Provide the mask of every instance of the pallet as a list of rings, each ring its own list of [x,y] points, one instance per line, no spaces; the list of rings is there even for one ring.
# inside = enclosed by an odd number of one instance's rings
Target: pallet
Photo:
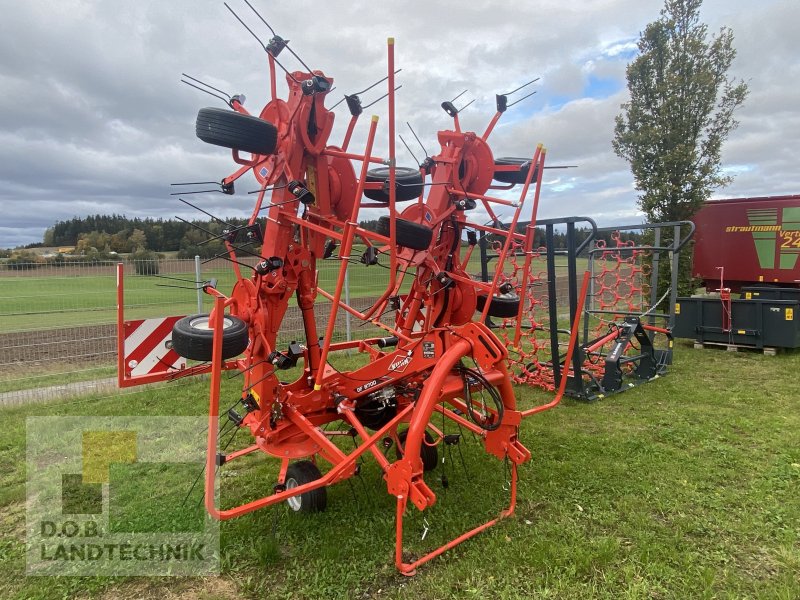
[[[739,350],[762,351],[764,355],[771,356],[775,356],[778,352],[779,348],[775,347],[766,347],[760,348],[753,346],[720,342],[703,342],[695,340],[694,343],[694,349],[723,348],[730,352],[738,352]]]

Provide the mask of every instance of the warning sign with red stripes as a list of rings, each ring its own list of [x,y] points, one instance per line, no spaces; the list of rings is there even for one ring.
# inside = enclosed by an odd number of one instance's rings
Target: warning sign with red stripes
[[[126,379],[139,376],[163,373],[170,373],[186,368],[186,359],[178,355],[171,347],[172,330],[175,323],[184,316],[170,316],[170,317],[125,321],[124,326],[124,373]]]

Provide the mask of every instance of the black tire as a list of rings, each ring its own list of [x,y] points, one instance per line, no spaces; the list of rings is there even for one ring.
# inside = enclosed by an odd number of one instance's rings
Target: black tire
[[[424,431],[424,440],[422,444],[420,453],[424,472],[428,472],[436,468],[438,464],[438,450],[436,446],[428,444],[433,444],[434,440],[429,431]],[[398,439],[401,444],[395,448],[396,455],[398,460],[403,458],[403,451],[401,447],[405,447],[405,441],[408,433],[408,429],[398,433]]]
[[[209,314],[200,314],[185,317],[174,324],[172,334],[172,348],[181,356],[188,359],[200,361],[208,361],[212,360],[213,330],[209,327]],[[222,359],[229,359],[242,353],[247,347],[249,340],[247,324],[239,318],[226,314],[223,318],[223,328]]]
[[[424,181],[423,177],[418,169],[400,167],[396,167],[395,171],[396,191],[396,201],[406,201],[416,199],[422,193]],[[383,183],[389,181],[390,171],[389,167],[379,167],[368,171],[366,177],[366,182],[376,182]],[[386,183],[385,188],[377,190],[373,189],[364,190],[364,196],[372,200],[387,203],[390,201],[388,187],[388,183]]]
[[[210,144],[261,155],[269,155],[275,151],[277,143],[277,129],[272,123],[253,116],[243,114],[230,110],[211,107],[201,109],[198,113],[196,123],[196,134],[198,138]]]
[[[514,294],[494,296],[490,304],[488,312],[488,316],[503,318],[509,318],[516,317],[518,313],[520,302],[520,298]],[[485,306],[487,299],[487,295],[477,295],[476,312],[482,312]]]
[[[404,247],[416,250],[425,250],[429,248],[433,237],[433,231],[424,225],[398,218],[396,220],[396,240],[398,245]],[[390,233],[390,219],[387,215],[379,218],[378,224],[377,233],[388,237]]]
[[[290,509],[296,512],[303,512],[308,513],[325,511],[327,504],[327,487],[321,487],[287,499],[286,501]],[[321,478],[322,474],[314,463],[306,460],[290,463],[286,473],[285,485],[287,490],[312,482]]]
[[[495,166],[507,166],[512,165],[519,166],[526,165],[518,171],[494,171],[493,179],[499,182],[511,184],[524,184],[526,180],[531,161],[530,159],[507,157],[495,158]],[[538,173],[535,170],[531,180],[535,182]]]

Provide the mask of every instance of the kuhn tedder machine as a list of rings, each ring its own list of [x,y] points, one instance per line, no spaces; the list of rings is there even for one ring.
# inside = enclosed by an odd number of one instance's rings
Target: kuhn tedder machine
[[[344,138],[337,147],[329,142],[335,115],[326,105],[334,80],[319,70],[284,71],[289,96],[280,99],[277,92],[279,57],[286,49],[299,61],[284,39],[274,34],[265,48],[269,67],[269,102],[256,114],[249,113],[241,96],[223,97],[229,107],[200,109],[195,134],[203,141],[230,149],[238,169],[221,181],[222,192],[233,193],[234,182],[249,171],[261,185],[247,226],[225,230],[224,241],[237,280],[229,294],[207,281],[202,288],[215,299],[212,313],[186,317],[173,324],[170,352],[196,363],[144,376],[131,376],[132,361],[119,358],[123,385],[210,372],[210,397],[205,486],[205,509],[217,519],[228,519],[284,501],[295,511],[320,511],[326,507],[326,487],[356,475],[360,457],[370,453],[380,466],[389,493],[396,498],[396,567],[405,574],[515,511],[517,467],[532,457],[518,438],[521,419],[556,405],[564,393],[565,378],[554,401],[522,410],[518,407],[507,366],[508,350],[487,324],[487,318],[519,317],[524,309],[519,294],[527,282],[509,280],[502,269],[514,246],[531,247],[546,150],[533,147],[530,159],[496,159],[487,139],[509,104],[508,95],[497,95],[497,111],[482,134],[462,131],[454,102],[442,103],[453,128],[438,132],[439,152],[414,169],[395,165],[395,47],[392,39],[387,44],[388,157],[374,156],[378,117],[371,118],[363,151],[351,151],[351,139],[363,108],[358,94],[344,96],[351,116]],[[403,555],[403,518],[411,504],[422,512],[438,500],[424,476],[437,465],[437,450],[446,441],[444,433],[432,423],[433,417],[446,418],[478,436],[486,453],[510,464],[509,506],[496,517],[409,563]],[[270,494],[233,508],[217,508],[215,468],[254,451],[280,460],[279,474]],[[241,395],[242,415],[234,417],[236,427],[249,429],[254,444],[225,456],[218,450],[218,425],[222,371],[237,370],[245,375]],[[374,303],[363,312],[343,301],[346,271],[379,263],[388,266],[388,285]],[[501,240],[494,275],[487,282],[470,275],[467,266],[480,232]],[[333,344],[337,315],[341,310],[378,329],[379,337]],[[302,316],[305,341],[278,348],[278,335],[290,302],[295,302]],[[333,353],[356,350],[368,359],[366,365],[351,371],[336,370],[328,361]],[[318,284],[317,263],[323,260],[339,260],[336,286],[327,291]],[[379,232],[359,227],[361,209],[381,209]],[[302,360],[302,374],[293,382],[283,383],[277,374]],[[497,207],[511,207],[510,228],[495,227]],[[518,184],[522,188],[514,201],[489,194],[490,190],[509,190]],[[255,266],[244,263],[250,242],[261,246]],[[344,433],[357,440],[353,451],[346,451],[335,440]],[[514,233],[524,209],[530,225],[527,234]],[[579,327],[575,320],[565,356],[572,356]],[[314,307],[322,296],[328,315],[319,320]],[[386,447],[396,446],[398,460],[387,458]],[[488,213],[492,226],[470,216]],[[585,276],[578,303],[585,297],[589,279]]]

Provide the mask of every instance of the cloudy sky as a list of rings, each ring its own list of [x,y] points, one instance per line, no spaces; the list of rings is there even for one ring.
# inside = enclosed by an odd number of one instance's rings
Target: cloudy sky
[[[257,113],[268,98],[266,54],[218,0],[0,0],[0,243],[0,248],[41,241],[46,226],[74,216],[119,213],[132,217],[198,216],[169,195],[171,182],[218,180],[234,171],[229,152],[200,142],[193,133],[198,108],[223,104],[179,82],[182,71],[231,93],[245,93],[249,110]],[[576,164],[576,169],[547,171],[539,217],[590,215],[602,224],[637,222],[636,193],[628,167],[611,149],[613,120],[627,96],[623,71],[636,52],[636,39],[647,23],[658,18],[661,0],[487,0],[378,2],[357,0],[297,1],[251,0],[253,4],[311,67],[335,78],[334,96],[362,89],[386,73],[386,37],[395,36],[398,74],[398,130],[407,140],[405,121],[412,124],[430,153],[436,153],[436,131],[452,126],[439,104],[468,88],[461,100],[476,100],[462,115],[462,128],[482,132],[494,111],[494,96],[537,76],[536,95],[508,110],[490,141],[496,156],[529,156],[539,141],[548,147],[548,164]],[[738,55],[731,74],[748,82],[752,93],[737,116],[741,123],[724,149],[724,167],[737,178],[715,197],[730,197],[800,193],[800,65],[795,39],[800,16],[799,0],[705,0],[701,15],[713,32],[723,25],[733,28]],[[254,180],[243,180],[233,197],[214,194],[187,197],[222,217],[250,214]],[[270,35],[242,0],[227,1],[265,41]],[[331,143],[340,141],[349,116],[342,103]],[[369,120],[363,118],[351,148],[362,147]],[[386,155],[385,127],[375,152]],[[385,100],[368,110],[384,116]],[[398,164],[414,166],[404,150]],[[378,96],[363,95],[364,104]]]

